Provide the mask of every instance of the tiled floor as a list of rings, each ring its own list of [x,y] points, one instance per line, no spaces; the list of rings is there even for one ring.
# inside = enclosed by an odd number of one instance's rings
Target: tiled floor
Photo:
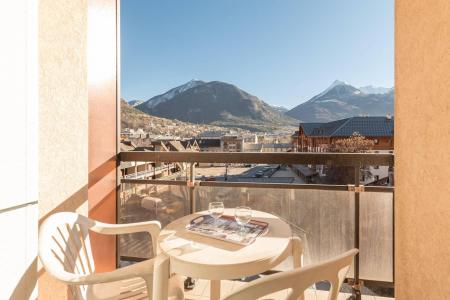
[[[185,296],[187,300],[209,300],[209,281],[205,280],[196,280],[195,289],[186,292]],[[319,290],[308,289],[305,294],[305,300],[328,300],[328,292]],[[233,290],[241,285],[245,284],[244,282],[236,281],[221,281],[221,296],[224,296],[233,291]],[[270,295],[264,297],[265,300],[280,300],[285,298],[287,291],[282,291],[277,293]],[[363,295],[361,300],[393,300],[393,298],[389,298],[372,296]],[[343,300],[347,299],[351,295],[344,293],[340,293],[338,300]]]

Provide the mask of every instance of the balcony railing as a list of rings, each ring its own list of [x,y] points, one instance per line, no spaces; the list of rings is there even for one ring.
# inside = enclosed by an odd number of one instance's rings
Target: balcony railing
[[[143,179],[161,174],[162,172],[173,169],[177,166],[174,164],[169,164],[167,165],[157,167],[151,166],[146,168],[146,170],[141,171],[137,171],[137,165],[133,166],[135,167],[135,171],[130,174],[126,174],[122,177],[125,179],[132,179],[130,178],[139,179]]]
[[[320,261],[343,252],[353,247],[360,248],[360,254],[355,260],[353,271],[349,276],[354,278],[372,281],[393,282],[394,250],[394,186],[361,186],[360,181],[360,169],[366,166],[387,166],[392,169],[394,161],[394,154],[359,153],[355,154],[327,153],[217,153],[195,152],[122,152],[119,159],[123,162],[187,163],[188,168],[183,168],[175,180],[122,178],[118,222],[131,222],[159,218],[163,226],[175,219],[190,213],[207,209],[209,202],[219,200],[224,202],[226,207],[234,207],[244,204],[258,210],[267,211],[280,217],[290,224],[294,233],[300,236],[305,242],[304,259],[306,264]],[[216,181],[203,181],[196,177],[196,166],[215,163],[226,165],[237,164],[276,164],[288,167],[297,164],[353,167],[353,180],[347,184],[315,184],[259,182],[252,180],[248,182]],[[143,235],[128,235],[120,240],[119,255],[124,260],[146,259],[151,255],[150,239]]]

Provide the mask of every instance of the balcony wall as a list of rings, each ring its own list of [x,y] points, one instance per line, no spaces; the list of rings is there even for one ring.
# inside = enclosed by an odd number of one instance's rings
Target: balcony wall
[[[39,83],[40,88],[39,107],[39,169],[39,209],[41,221],[48,216],[59,211],[76,211],[87,216],[88,210],[87,196],[88,186],[88,100],[87,77],[87,1],[63,1],[41,0],[39,6],[39,49],[40,55],[39,62],[40,66]],[[40,266],[39,271],[39,299],[66,299],[69,295],[66,287],[52,278]]]
[[[450,185],[449,180],[450,150],[450,132],[449,128],[450,100],[450,1],[446,0],[425,1],[421,0],[396,0],[395,17],[396,21],[395,56],[396,69],[395,88],[395,113],[396,185],[396,299],[448,299],[450,292],[450,212],[449,205]]]
[[[88,128],[89,144],[88,159],[89,185],[88,189],[89,207],[89,217],[107,223],[116,223],[116,195],[117,183],[116,179],[117,151],[117,135],[120,131],[118,127],[117,82],[117,51],[118,47],[117,38],[117,9],[116,0],[88,0],[88,96],[89,124]],[[96,271],[100,272],[113,270],[116,266],[116,236],[108,236],[92,233],[90,237],[96,266]]]
[[[39,202],[40,222],[51,214],[61,211],[73,211],[115,224],[116,160],[117,107],[116,64],[116,1],[52,1],[42,0],[39,7],[40,92],[39,115],[40,124],[39,131]],[[92,243],[97,272],[115,268],[115,237],[103,239],[93,235]],[[39,267],[39,299],[65,299],[69,296],[67,288],[46,274],[43,267]]]
[[[227,208],[245,205],[255,209],[275,214],[290,224],[294,234],[301,237],[305,243],[304,262],[307,264],[319,262],[339,254],[354,247],[354,211],[355,197],[354,192],[312,189],[290,189],[196,186],[194,192],[196,211],[207,210],[209,202],[222,200]],[[364,279],[393,282],[393,193],[365,192],[361,194],[361,234],[361,264],[360,275]],[[131,183],[122,183],[119,207],[119,222],[124,223],[158,219],[164,226],[176,219],[190,213],[189,188],[184,184],[175,185]],[[151,244],[148,234],[133,234],[121,237],[119,251],[122,260],[132,260],[152,257]]]

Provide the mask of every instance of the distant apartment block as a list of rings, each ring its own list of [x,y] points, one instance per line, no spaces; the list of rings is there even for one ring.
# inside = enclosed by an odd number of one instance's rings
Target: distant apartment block
[[[244,150],[244,145],[245,143],[244,138],[236,135],[226,135],[221,137],[221,148],[223,152],[243,152]]]

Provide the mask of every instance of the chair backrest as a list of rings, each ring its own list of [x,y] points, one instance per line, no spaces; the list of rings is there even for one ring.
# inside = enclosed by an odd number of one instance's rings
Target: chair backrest
[[[355,255],[359,252],[356,248],[327,261],[321,263],[308,266],[289,271],[283,272],[260,279],[254,281],[243,286],[224,298],[224,300],[244,300],[257,299],[275,292],[285,290],[289,290],[287,300],[303,299],[304,292],[307,288],[320,281],[327,281],[331,283],[331,288],[328,299],[331,300],[336,300],[339,293],[340,287],[351,264]]]
[[[66,212],[57,213],[47,218],[41,225],[39,231],[39,256],[46,270],[49,274],[62,281],[68,284],[77,275],[86,275],[94,273],[95,267],[89,237],[89,228],[95,225],[94,221],[75,213]],[[86,286],[71,286],[72,290],[76,297],[83,298],[79,293],[85,294],[86,290]]]

